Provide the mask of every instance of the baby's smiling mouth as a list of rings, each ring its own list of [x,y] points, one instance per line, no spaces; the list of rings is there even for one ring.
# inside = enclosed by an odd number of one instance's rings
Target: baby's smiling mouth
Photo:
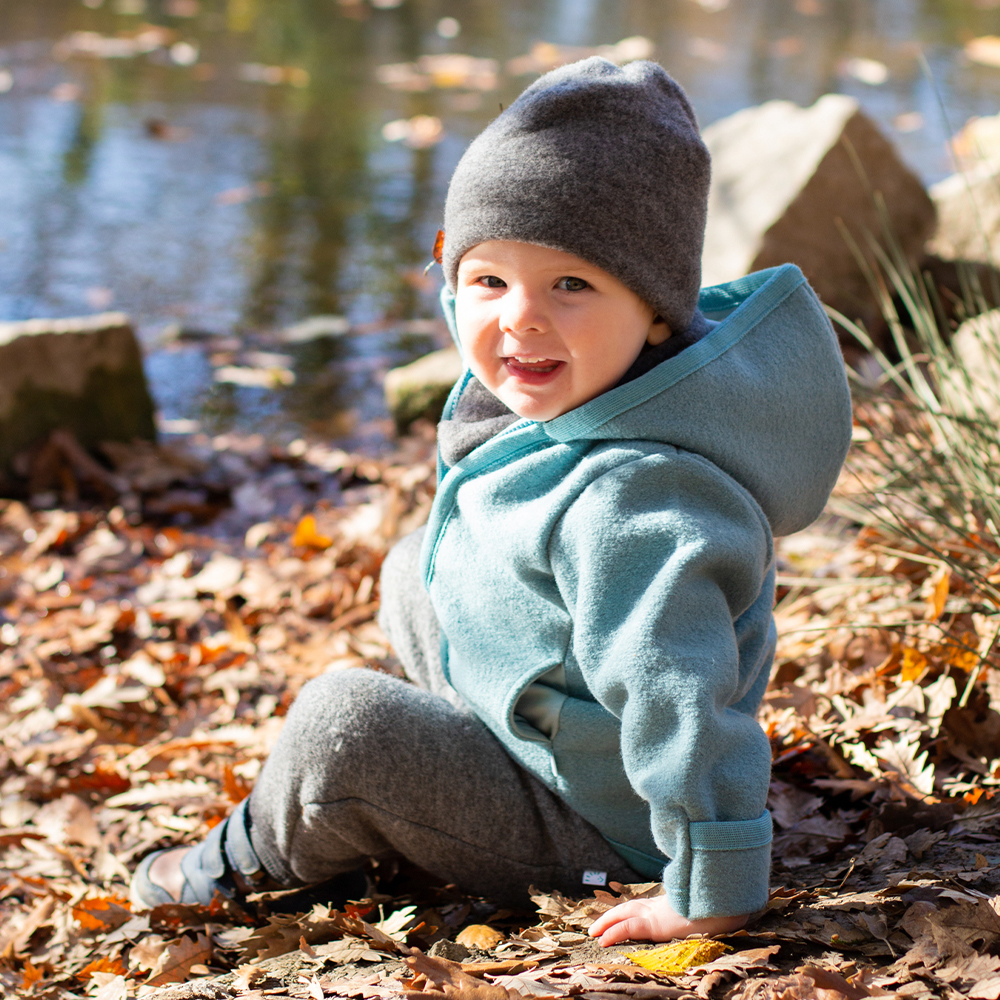
[[[539,357],[525,356],[510,356],[505,359],[506,364],[510,367],[520,371],[540,373],[548,373],[553,371],[561,365],[561,361]]]

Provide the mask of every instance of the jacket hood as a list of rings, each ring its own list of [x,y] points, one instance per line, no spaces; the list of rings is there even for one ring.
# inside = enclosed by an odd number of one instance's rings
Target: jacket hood
[[[796,266],[787,264],[702,290],[697,305],[707,318],[720,321],[706,336],[645,374],[539,426],[556,442],[631,440],[655,441],[704,456],[742,485],[758,502],[776,535],[788,535],[809,525],[821,512],[836,481],[851,441],[852,411],[845,369],[836,336],[814,292]],[[441,293],[445,316],[457,344],[453,298],[447,288]]]

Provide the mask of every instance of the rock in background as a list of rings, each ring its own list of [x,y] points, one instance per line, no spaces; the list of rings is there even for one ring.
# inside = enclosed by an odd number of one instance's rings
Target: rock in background
[[[154,412],[144,373],[140,350],[127,317],[117,312],[81,318],[0,323],[0,470],[8,466],[17,453],[47,438],[56,429],[67,428],[84,448],[93,448],[103,441],[154,440],[155,436]]]
[[[386,402],[398,430],[403,433],[415,420],[422,418],[437,423],[451,389],[462,373],[463,368],[460,356],[456,348],[452,347],[430,353],[408,365],[390,370],[386,375],[384,385]]]
[[[917,177],[902,163],[891,144],[860,110],[854,98],[828,94],[807,109],[786,101],[772,101],[741,111],[706,128],[703,134],[713,160],[702,282],[705,286],[734,279],[752,271],[791,261],[800,266],[823,301],[876,332],[882,325],[879,307],[839,223],[840,219],[868,257],[868,233],[881,239],[882,229],[875,192],[884,198],[892,234],[911,265],[918,266],[935,225],[935,207]]]
[[[1000,115],[971,119],[950,143],[960,171],[932,186],[930,192],[938,212],[938,227],[929,249],[941,258],[950,261],[968,261],[996,265],[1000,259]]]

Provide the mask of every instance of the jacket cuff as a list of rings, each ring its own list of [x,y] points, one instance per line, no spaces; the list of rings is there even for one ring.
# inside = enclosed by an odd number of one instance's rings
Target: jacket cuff
[[[695,822],[688,825],[688,843],[664,869],[664,886],[672,907],[682,916],[692,920],[710,917],[733,916],[751,913],[763,908],[768,900],[772,830],[771,815],[766,810],[758,819],[747,821],[713,822]]]

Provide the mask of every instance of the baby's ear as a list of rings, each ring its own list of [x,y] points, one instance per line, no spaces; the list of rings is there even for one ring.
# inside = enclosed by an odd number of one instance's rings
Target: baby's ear
[[[657,346],[669,339],[672,334],[671,328],[661,316],[656,315],[651,323],[647,337],[647,343],[651,346]]]

